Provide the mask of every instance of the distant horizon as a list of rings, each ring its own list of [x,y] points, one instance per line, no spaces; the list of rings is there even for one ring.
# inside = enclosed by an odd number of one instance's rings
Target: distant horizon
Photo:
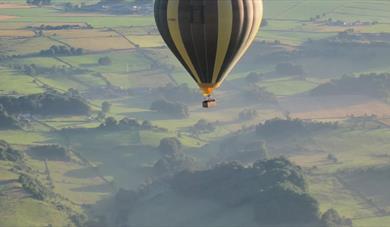
[[[0,7],[0,227],[61,226],[84,227],[109,226],[165,226],[234,227],[238,226],[375,227],[390,226],[390,196],[388,192],[390,171],[390,35],[390,1],[349,0],[327,1],[288,0],[274,1],[240,0],[223,1],[148,0],[4,0]]]

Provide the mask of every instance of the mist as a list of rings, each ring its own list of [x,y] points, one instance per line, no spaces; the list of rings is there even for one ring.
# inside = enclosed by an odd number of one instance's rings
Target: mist
[[[253,25],[260,24],[259,32],[246,26],[247,20],[238,22],[237,16],[248,12],[239,10],[239,0],[231,0],[231,14],[221,15],[226,6],[220,1],[164,1],[140,0],[40,0],[16,1],[6,0],[0,6],[0,226],[64,226],[87,227],[110,226],[188,226],[229,227],[242,226],[377,227],[390,225],[390,73],[390,2],[362,0],[316,1],[292,0],[264,1],[262,21],[259,8],[253,8]],[[251,33],[254,40],[236,66],[234,60],[244,48],[237,48],[243,43],[250,42]],[[175,20],[171,9],[178,3],[182,4]],[[245,4],[254,1],[253,7],[260,7],[260,0],[244,0]],[[204,101],[213,103],[208,109],[201,105]],[[247,36],[234,36],[247,29]],[[183,13],[192,10],[190,16]]]

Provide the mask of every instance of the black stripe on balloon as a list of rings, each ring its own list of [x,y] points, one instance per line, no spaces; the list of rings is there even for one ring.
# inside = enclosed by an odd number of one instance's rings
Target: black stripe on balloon
[[[231,0],[233,8],[233,25],[232,32],[228,49],[226,56],[217,79],[217,83],[220,81],[235,57],[238,53],[239,49],[245,44],[246,40],[246,34],[250,28],[249,24],[249,20],[247,10],[248,12],[248,8],[253,6],[247,3],[253,0]]]
[[[186,0],[184,1],[179,1],[179,23],[180,31],[182,38],[184,46],[193,65],[199,76],[200,81],[203,83],[206,81],[205,70],[205,60],[203,56],[199,56],[204,48],[202,40],[199,39],[199,37],[194,37],[192,30],[192,23],[202,23],[202,18],[198,9],[197,8],[202,6],[203,1],[199,0]],[[195,29],[198,27],[196,26],[193,28]],[[197,31],[198,33],[201,31]]]
[[[194,76],[193,76],[189,67],[184,60],[177,49],[170,34],[168,25],[167,10],[168,0],[156,0],[155,3],[155,17],[156,25],[163,39],[169,48],[183,66],[195,81],[197,81]]]
[[[218,27],[219,21],[218,10],[218,1],[214,1],[204,0],[205,5],[207,1],[207,7],[204,8],[204,21],[205,21],[203,29],[204,30],[203,45],[205,50],[203,55],[206,60],[206,76],[207,78],[206,83],[211,83],[214,71],[215,64],[217,51],[218,41]]]

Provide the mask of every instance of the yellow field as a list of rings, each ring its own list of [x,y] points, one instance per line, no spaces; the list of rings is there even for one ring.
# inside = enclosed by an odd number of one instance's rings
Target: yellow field
[[[12,38],[21,37],[33,37],[34,35],[35,34],[31,31],[27,30],[0,30],[0,37],[14,37]],[[0,15],[0,19],[1,21],[1,17]]]
[[[142,35],[138,36],[138,35],[136,36],[127,36],[130,40],[137,44],[141,47],[146,48],[155,47],[159,47],[165,45],[161,37],[157,35]]]
[[[27,8],[31,8],[31,6],[26,4],[21,4],[5,3],[0,3],[0,9],[16,9]]]
[[[0,21],[8,20],[13,19],[18,17],[5,15],[0,15]]]
[[[103,37],[95,38],[91,39],[90,37],[82,38],[76,38],[62,39],[62,41],[73,47],[78,48],[82,48],[86,50],[93,51],[105,51],[109,50],[128,49],[133,48],[135,47],[128,42],[128,41],[121,37],[116,36],[118,37]]]

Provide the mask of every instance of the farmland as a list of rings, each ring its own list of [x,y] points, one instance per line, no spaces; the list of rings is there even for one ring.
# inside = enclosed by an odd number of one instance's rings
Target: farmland
[[[214,162],[228,137],[249,143],[264,140],[271,158],[283,156],[302,167],[306,174],[310,192],[318,202],[322,213],[332,208],[353,221],[354,226],[368,227],[385,226],[390,224],[389,199],[381,188],[388,188],[386,174],[390,165],[390,115],[389,92],[381,97],[353,94],[313,96],[310,91],[325,83],[336,83],[340,78],[372,73],[387,73],[390,45],[390,2],[379,0],[289,0],[265,1],[265,24],[257,36],[255,43],[221,87],[214,94],[218,101],[218,107],[210,110],[201,109],[200,103],[203,99],[195,84],[165,45],[156,28],[152,14],[115,14],[79,10],[67,11],[63,8],[66,3],[91,5],[99,1],[53,0],[51,5],[33,6],[21,1],[8,1],[0,4],[0,96],[16,97],[45,93],[76,97],[91,108],[86,115],[32,115],[23,112],[14,117],[25,123],[18,129],[0,130],[0,138],[25,155],[22,162],[0,161],[0,219],[5,226],[64,225],[79,226],[89,218],[93,219],[95,210],[103,209],[105,202],[121,189],[137,189],[155,178],[154,166],[161,157],[158,146],[163,138],[174,137],[181,142],[184,153],[200,162],[202,167]],[[299,119],[311,122],[338,122],[339,128],[333,131],[278,140],[259,139],[252,127],[274,118]],[[56,144],[70,152],[70,160],[38,160],[29,153],[33,146]],[[44,200],[34,199],[17,179],[21,173],[28,173],[40,181],[53,195]],[[181,116],[152,110],[153,103],[160,100],[183,104],[186,115]],[[213,127],[208,131],[196,131],[196,125],[204,120]],[[139,127],[121,128],[120,121],[136,120]],[[279,68],[287,63],[290,68],[300,68],[298,73],[285,72]],[[116,121],[114,129],[104,128],[111,116]],[[253,110],[253,117],[242,117],[244,110]],[[43,54],[54,46],[58,53]],[[108,110],[103,111],[104,102],[110,103]],[[377,178],[370,178],[376,171],[380,172]],[[380,184],[379,188],[370,189],[370,185]],[[67,49],[76,51],[69,53],[59,52]],[[371,182],[360,185],[358,181]]]

